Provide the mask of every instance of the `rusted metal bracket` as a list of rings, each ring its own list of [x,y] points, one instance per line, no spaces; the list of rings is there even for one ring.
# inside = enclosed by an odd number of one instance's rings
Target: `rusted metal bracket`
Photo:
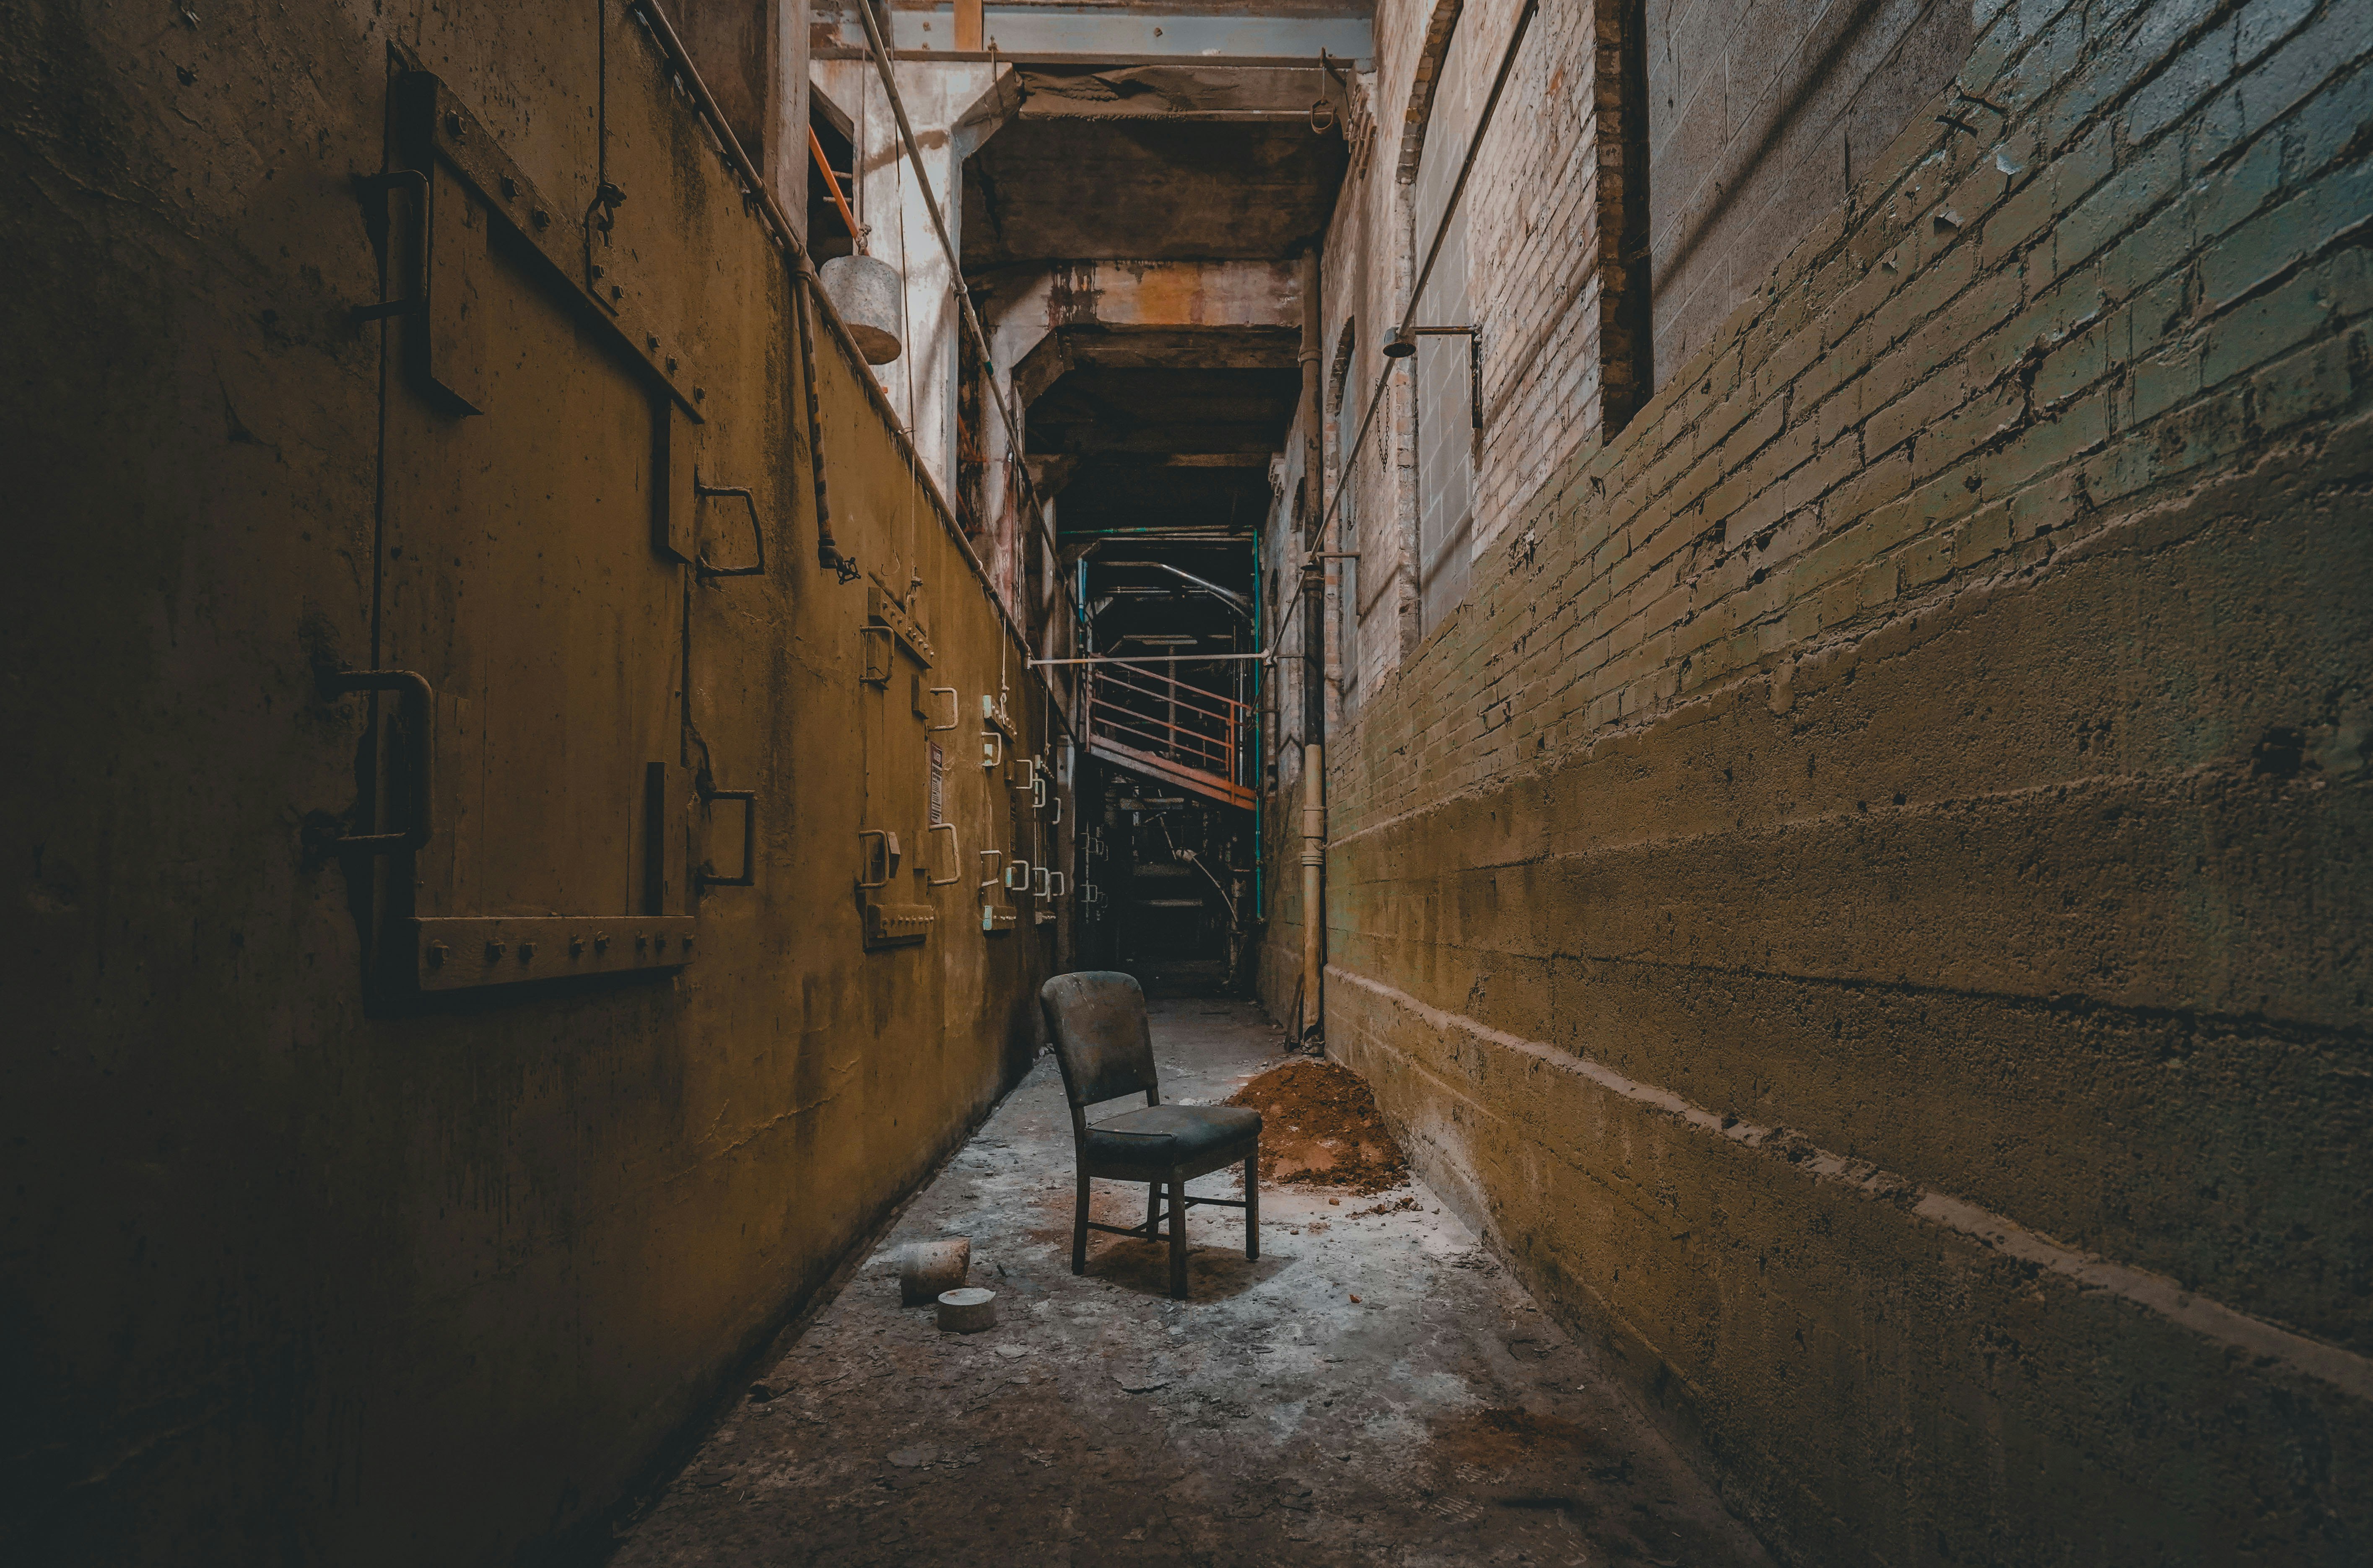
[[[869,581],[867,613],[869,623],[888,627],[899,644],[926,668],[930,668],[936,659],[936,650],[928,634],[905,604],[876,579]]]
[[[937,919],[937,911],[931,905],[914,903],[881,903],[869,900],[864,906],[865,943],[868,949],[919,944],[926,940]]]
[[[413,819],[405,829],[387,833],[344,836],[333,846],[341,851],[389,854],[415,852],[427,843],[433,829],[435,704],[434,690],[423,675],[404,670],[366,670],[362,671],[323,671],[318,678],[318,688],[325,700],[362,691],[397,691],[403,698],[403,716],[400,726],[409,731],[411,769],[408,785]]]
[[[420,991],[434,992],[684,967],[693,960],[697,922],[693,916],[620,916],[432,917],[414,920],[415,971]]]
[[[763,575],[766,571],[764,529],[756,509],[753,492],[746,487],[717,486],[703,483],[696,469],[693,486],[696,495],[704,498],[729,497],[741,499],[747,510],[755,555],[755,563],[750,566],[727,568],[712,565],[703,553],[696,557],[695,573],[703,578],[735,577]]]
[[[714,875],[706,860],[695,876],[696,883],[701,888],[747,888],[754,886],[756,865],[756,841],[757,831],[756,792],[745,790],[711,790],[703,792],[704,806],[719,800],[742,802],[744,807],[741,875],[728,877]]]

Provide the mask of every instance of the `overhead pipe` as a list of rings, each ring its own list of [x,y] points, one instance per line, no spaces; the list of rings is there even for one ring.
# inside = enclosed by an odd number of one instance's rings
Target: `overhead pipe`
[[[1163,571],[1222,598],[1248,620],[1251,614],[1250,602],[1245,596],[1225,588],[1170,563],[1153,561],[1128,561],[1099,560],[1096,564],[1109,568],[1140,568]]]
[[[817,528],[817,553],[820,566],[835,572],[844,585],[859,575],[859,569],[855,560],[840,552],[832,533],[824,467],[823,460],[822,424],[809,303],[810,288],[794,290],[794,311],[805,391],[805,403]]]
[[[808,132],[808,142],[815,166],[826,183],[833,203],[838,211],[854,247],[860,255],[868,252],[867,237],[850,208],[836,174],[830,167],[819,137],[812,125]]]

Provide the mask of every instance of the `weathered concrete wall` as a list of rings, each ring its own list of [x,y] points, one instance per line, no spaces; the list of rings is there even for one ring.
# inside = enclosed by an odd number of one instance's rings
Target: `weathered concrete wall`
[[[880,693],[860,681],[867,587],[817,570],[803,399],[785,265],[643,29],[614,5],[131,12],[59,4],[8,6],[6,92],[7,467],[18,550],[5,631],[9,894],[3,917],[13,1021],[0,1245],[7,1414],[0,1556],[46,1563],[514,1563],[584,1529],[1029,1059],[1050,927],[983,936],[972,876],[941,890],[898,874],[940,919],[923,946],[863,952],[854,894],[859,827],[895,827],[919,868],[924,738],[905,680]],[[661,656],[645,666],[590,631],[537,718],[554,749],[597,746],[628,688],[682,710],[684,762],[761,801],[755,887],[706,891],[690,967],[602,985],[468,991],[449,1004],[365,1005],[362,923],[404,863],[328,851],[368,796],[367,703],[316,695],[317,668],[368,666],[402,619],[374,590],[415,569],[389,545],[436,520],[380,502],[436,478],[396,325],[354,325],[349,310],[382,298],[380,254],[349,179],[384,167],[393,44],[442,78],[573,229],[605,174],[625,190],[605,274],[700,378],[703,480],[751,487],[768,546],[763,576],[706,579],[667,564]],[[936,665],[971,719],[1007,670],[1025,749],[1044,716],[994,605],[829,338],[818,350],[834,524],[842,545],[896,595],[919,577]],[[447,581],[464,605],[493,593],[523,622],[600,593],[590,512],[505,514],[541,567],[512,582]],[[969,872],[976,850],[1052,840],[976,758],[973,721],[949,741],[947,807]],[[595,470],[606,432],[558,429],[513,450],[524,472]],[[719,562],[748,562],[749,523],[731,501],[701,505],[699,548]],[[408,653],[450,692],[470,657],[458,622]],[[721,804],[689,863],[739,864],[739,820]],[[512,431],[508,404],[440,431]],[[571,306],[589,346],[607,341],[588,296]]]
[[[1776,1544],[1803,1562],[2352,1562],[2367,1551],[2373,1414],[2365,1043],[2373,745],[2366,233],[2373,29],[2362,6],[1981,4],[1956,99],[1932,99],[1688,363],[1617,437],[1582,448],[1496,530],[1467,600],[1329,737],[1328,1047],[1370,1076],[1426,1169],[1561,1311],[1605,1339],[1673,1423],[1693,1430]]]

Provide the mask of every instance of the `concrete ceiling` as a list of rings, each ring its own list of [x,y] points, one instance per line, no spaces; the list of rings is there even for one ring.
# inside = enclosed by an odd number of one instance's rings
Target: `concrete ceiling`
[[[963,225],[964,261],[967,273],[1023,261],[1112,259],[1263,259],[1291,255],[1322,235],[1347,159],[1340,134],[1313,135],[1306,123],[1018,118],[990,137],[967,165]]]
[[[1072,370],[1040,397],[1029,409],[1027,440],[1032,456],[1059,454],[1088,457],[1272,452],[1280,448],[1300,386],[1294,370],[1177,368],[1125,369],[1089,366]]]
[[[1068,539],[1121,529],[1151,528],[1250,531],[1265,515],[1269,499],[1268,459],[1283,442],[1300,387],[1294,368],[1112,367],[1090,364],[1066,371],[1027,411],[1026,442],[1034,459],[1059,458],[1057,515],[1060,534]],[[1234,587],[1246,575],[1249,552],[1238,547],[1227,576]]]
[[[1317,64],[1033,60],[1017,67],[1021,107],[966,162],[962,226],[964,271],[981,283],[1061,262],[1288,261],[1322,238],[1347,166],[1338,75]],[[1286,326],[1254,313],[1199,324],[1058,326],[1011,368],[1026,412],[1025,448],[1044,492],[1052,494],[1067,556],[1086,548],[1103,646],[1124,631],[1194,633],[1230,642],[1248,633],[1223,598],[1183,582],[1172,567],[1243,595],[1251,590],[1251,535],[1270,506],[1269,460],[1284,445],[1300,391],[1298,304]],[[1231,543],[1174,537],[1179,532],[1241,535]],[[1163,530],[1170,539],[1108,537],[1137,529]]]

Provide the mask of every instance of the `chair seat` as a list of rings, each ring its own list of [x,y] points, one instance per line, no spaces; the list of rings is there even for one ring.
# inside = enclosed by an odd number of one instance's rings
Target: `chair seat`
[[[1083,1155],[1096,1165],[1123,1164],[1163,1170],[1210,1156],[1233,1145],[1247,1144],[1258,1136],[1262,1123],[1260,1112],[1247,1108],[1163,1104],[1144,1108],[1088,1126]]]

